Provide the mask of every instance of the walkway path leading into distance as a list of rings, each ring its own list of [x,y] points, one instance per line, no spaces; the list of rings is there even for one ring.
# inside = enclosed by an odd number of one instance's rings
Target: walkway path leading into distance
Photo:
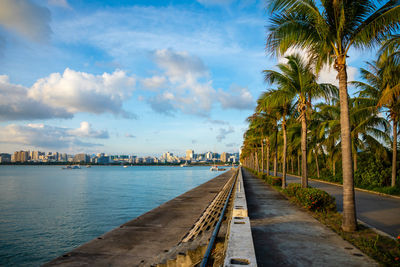
[[[245,188],[252,233],[257,261],[258,266],[378,266],[378,264],[331,230],[314,219],[311,215],[297,207],[261,180],[257,178],[245,169],[243,169],[244,188]]]

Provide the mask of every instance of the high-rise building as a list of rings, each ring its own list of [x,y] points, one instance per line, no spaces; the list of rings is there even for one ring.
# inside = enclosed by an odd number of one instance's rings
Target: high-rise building
[[[27,162],[29,159],[29,153],[30,155],[29,151],[17,151],[15,152],[14,153],[12,158],[12,162]]]
[[[83,163],[87,163],[91,160],[90,159],[89,155],[82,153],[78,154],[76,154],[73,159],[73,162]]]
[[[186,160],[190,160],[194,159],[194,150],[186,150]]]
[[[224,162],[228,162],[228,161],[230,154],[225,152],[223,152],[221,156],[221,161]]]

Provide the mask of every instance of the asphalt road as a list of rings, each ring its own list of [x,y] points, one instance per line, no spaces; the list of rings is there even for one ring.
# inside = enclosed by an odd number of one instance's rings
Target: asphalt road
[[[400,199],[382,196],[375,194],[356,190],[355,194],[357,218],[367,224],[375,228],[396,238],[400,233]],[[342,186],[333,185],[309,180],[309,185],[315,188],[318,188],[327,192],[336,198],[337,208],[339,212],[342,212],[343,204]],[[287,183],[300,183],[300,178],[291,175],[287,175]]]

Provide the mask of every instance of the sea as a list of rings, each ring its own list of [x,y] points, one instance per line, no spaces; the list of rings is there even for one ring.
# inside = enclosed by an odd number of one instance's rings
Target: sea
[[[84,166],[80,169],[64,169],[60,166],[0,166],[0,266],[39,266],[117,227],[122,224],[139,216],[169,200],[217,176],[220,172],[211,172],[209,167],[135,166],[124,168],[120,166],[93,166],[89,169]]]

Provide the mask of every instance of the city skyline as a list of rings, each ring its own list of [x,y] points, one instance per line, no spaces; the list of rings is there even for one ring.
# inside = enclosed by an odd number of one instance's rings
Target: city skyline
[[[220,154],[215,152],[208,151],[204,153],[194,153],[194,150],[186,150],[186,155],[175,155],[168,151],[156,156],[138,156],[134,153],[126,154],[118,154],[96,153],[98,154],[83,153],[69,154],[56,151],[44,151],[32,150],[34,151],[24,150],[16,151],[13,153],[5,153],[0,151],[0,163],[27,163],[25,162],[38,163],[65,162],[76,162],[102,164],[119,163],[125,162],[132,163],[180,163],[184,161],[187,162],[209,162],[213,161],[230,162],[235,163],[239,161],[239,152],[224,152]]]
[[[262,70],[272,68],[280,59],[265,56],[265,27],[267,19],[263,1],[252,0],[242,1],[227,0],[169,1],[133,1],[23,0],[17,1],[5,0],[0,2],[0,8],[9,11],[7,15],[0,15],[0,56],[0,150],[9,153],[19,150],[58,150],[70,153],[102,152],[126,154],[133,150],[140,155],[154,155],[167,151],[183,155],[188,146],[197,151],[239,151],[247,124],[245,120],[253,111],[257,97],[266,89]],[[358,76],[356,59],[361,56],[360,52],[350,51],[349,66],[349,81]],[[335,83],[336,73],[326,70],[321,73],[321,81]],[[361,55],[367,60],[376,52],[372,50]]]

